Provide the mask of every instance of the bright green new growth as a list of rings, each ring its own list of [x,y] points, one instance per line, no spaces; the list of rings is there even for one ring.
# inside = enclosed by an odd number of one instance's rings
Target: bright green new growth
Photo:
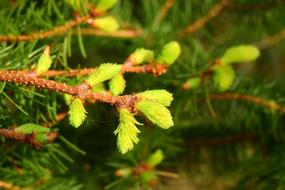
[[[186,81],[188,87],[192,89],[199,87],[201,83],[201,78],[199,77],[194,77],[196,78],[192,78]]]
[[[145,171],[141,173],[140,178],[142,182],[146,183],[150,183],[152,180],[157,178],[157,176],[154,171]]]
[[[126,82],[122,74],[118,74],[113,78],[111,79],[109,83],[110,91],[111,91],[113,95],[119,95],[123,93],[126,86]]]
[[[164,106],[170,106],[171,103],[173,99],[173,95],[167,91],[165,90],[148,90],[141,93],[136,94],[140,96],[144,99],[142,100],[151,100],[159,103],[163,105]]]
[[[136,109],[145,115],[151,122],[160,127],[164,129],[167,129],[173,126],[174,125],[170,111],[164,106],[161,104],[157,102],[148,100],[143,100],[139,102],[138,102],[136,106]]]
[[[68,94],[64,94],[64,99],[66,104],[69,105],[70,104],[72,100],[72,96]]]
[[[39,133],[46,133],[50,132],[50,129],[36,124],[30,123],[26,123],[28,124],[25,124],[15,128],[15,132],[17,133],[30,134],[34,132]]]
[[[108,80],[112,78],[119,73],[121,69],[121,65],[114,64],[110,63],[104,63],[106,64],[102,64],[87,78],[86,82],[91,86],[95,86],[94,85],[104,81]]]
[[[69,106],[69,118],[70,124],[76,128],[78,128],[84,121],[86,117],[86,111],[84,107],[83,103],[80,99],[76,98],[71,102],[71,104]]]
[[[92,92],[101,93],[106,91],[105,86],[103,82],[99,83],[95,84],[97,85],[92,86]]]
[[[83,2],[80,0],[65,0],[66,3],[70,5],[73,9],[78,11],[78,10],[82,9],[83,6],[82,5]]]
[[[171,41],[162,48],[162,50],[156,59],[158,63],[170,65],[174,63],[175,61],[179,56],[181,52],[181,48],[178,42],[175,41]]]
[[[99,12],[104,12],[109,9],[113,7],[117,2],[117,0],[100,0],[97,6],[96,5],[96,10]]]
[[[40,75],[44,73],[49,70],[50,66],[51,68],[52,60],[50,54],[50,48],[51,47],[47,46],[44,51],[40,58],[39,59],[35,70],[37,75]]]
[[[231,66],[227,65],[223,66],[220,66],[214,69],[214,81],[216,85],[220,91],[224,91],[229,89],[235,77],[235,75],[234,71]]]
[[[161,163],[164,158],[163,152],[159,149],[160,150],[156,150],[153,154],[152,153],[146,162],[148,165],[154,167],[160,163]]]
[[[134,148],[134,144],[136,144],[140,141],[139,140],[137,136],[140,131],[135,125],[140,123],[136,121],[136,120],[134,117],[127,109],[123,108],[121,109],[119,109],[119,125],[115,131],[114,132],[115,135],[118,135],[117,140],[117,145],[121,153],[124,154],[130,150],[131,150]]]
[[[119,25],[117,21],[114,17],[108,16],[104,17],[94,19],[95,23],[95,26],[107,32],[113,32],[119,29]]]
[[[152,50],[141,48],[137,48],[139,49],[135,49],[137,50],[131,54],[129,58],[134,62],[132,63],[138,65],[143,63],[148,62],[154,59],[154,54]]]
[[[259,57],[260,53],[259,49],[257,47],[250,45],[238,45],[240,46],[235,46],[228,49],[226,51],[222,57],[221,58],[221,64],[224,65],[225,65],[238,62],[246,62],[253,61]]]

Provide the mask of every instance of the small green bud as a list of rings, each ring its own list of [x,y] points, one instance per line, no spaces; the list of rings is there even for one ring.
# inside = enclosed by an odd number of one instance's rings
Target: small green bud
[[[105,86],[103,82],[99,83],[95,84],[97,85],[92,86],[92,92],[100,93],[105,92],[106,92]]]
[[[113,95],[119,95],[124,92],[124,90],[126,86],[126,82],[122,74],[118,74],[113,78],[111,79],[109,83],[110,91],[111,91]]]
[[[151,122],[160,127],[164,129],[167,129],[173,126],[174,125],[170,111],[165,107],[161,104],[157,102],[147,100],[143,100],[139,102],[138,102],[136,106],[136,109],[145,115]]]
[[[115,174],[117,177],[126,177],[131,175],[133,171],[133,169],[128,167],[124,168],[121,168],[116,171]]]
[[[253,61],[259,57],[260,53],[259,49],[257,47],[250,45],[238,45],[240,46],[235,46],[228,49],[226,51],[222,57],[221,58],[221,64],[224,65],[225,65],[238,62],[246,62]]]
[[[87,78],[86,82],[91,86],[95,86],[94,85],[99,83],[110,79],[117,75],[120,71],[121,69],[121,65],[114,64],[110,63],[104,63],[106,64],[102,64]]]
[[[113,32],[119,29],[119,25],[116,19],[110,16],[105,16],[107,17],[103,17],[94,19],[94,23],[93,25],[98,28],[107,32]]]
[[[157,177],[154,171],[146,171],[141,173],[140,178],[143,183],[152,183],[150,182],[157,179]]]
[[[50,129],[36,124],[31,123],[27,123],[27,124],[22,125],[18,127],[16,127],[14,131],[17,133],[30,134],[34,132],[37,133],[46,133],[50,132]]]
[[[115,135],[118,135],[117,140],[117,145],[121,153],[124,154],[130,150],[131,150],[134,148],[134,144],[136,144],[140,141],[139,140],[137,136],[140,131],[135,125],[135,124],[139,124],[134,117],[127,109],[123,108],[121,109],[119,109],[119,118],[120,116],[119,122],[120,120],[119,125],[115,131],[114,132]]]
[[[77,11],[82,9],[82,4],[81,0],[63,0],[68,4],[75,10],[77,10]]]
[[[47,144],[53,142],[56,137],[57,137],[57,133],[55,132],[49,132],[47,133],[36,133],[35,139],[43,145],[43,144]]]
[[[186,83],[184,85],[185,88],[188,89],[193,89],[199,87],[201,83],[201,78],[199,77],[196,77],[192,78],[186,81]]]
[[[104,12],[109,9],[113,7],[117,2],[117,0],[100,0],[98,5],[96,6],[96,10],[99,12]]]
[[[171,102],[172,102],[173,98],[172,94],[165,90],[148,90],[141,93],[136,94],[140,96],[145,100],[151,100],[159,103],[163,105],[164,106],[170,106]]]
[[[69,105],[70,104],[72,100],[72,96],[68,94],[64,94],[64,99],[66,104]]]
[[[152,153],[146,162],[149,166],[154,167],[160,163],[161,163],[164,158],[163,152],[159,149],[160,150],[156,150],[153,154]]]
[[[44,50],[43,54],[40,56],[42,57],[40,57],[35,70],[37,75],[40,75],[44,73],[49,70],[50,66],[51,68],[52,60],[50,54],[50,48],[48,45]]]
[[[227,65],[223,66],[219,66],[215,68],[214,69],[214,81],[216,85],[220,91],[224,91],[229,89],[235,77],[235,75],[234,71],[231,66]]]
[[[83,103],[80,99],[76,98],[70,103],[69,108],[69,118],[70,124],[76,128],[77,128],[83,123],[86,118],[86,111],[84,107]]]
[[[154,56],[154,54],[152,50],[150,50],[142,48],[139,48],[129,56],[129,58],[132,62],[133,64],[137,65],[141,64],[145,62],[149,62],[149,61],[153,60]]]
[[[157,58],[157,61],[158,63],[170,65],[174,63],[175,61],[179,56],[181,52],[181,48],[178,42],[174,41],[171,41],[163,47],[161,52],[160,53]]]

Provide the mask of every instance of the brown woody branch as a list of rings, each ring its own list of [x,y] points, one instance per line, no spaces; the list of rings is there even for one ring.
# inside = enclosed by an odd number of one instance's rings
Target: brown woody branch
[[[133,38],[138,37],[142,35],[142,31],[137,29],[124,29],[113,32],[105,32],[101,30],[92,28],[81,28],[80,31],[81,35],[88,36],[98,36],[107,37],[124,38]],[[72,34],[75,35],[79,34],[78,33],[78,30],[72,30]],[[58,35],[62,35],[65,33],[61,33]]]
[[[96,9],[92,9],[89,14],[86,15],[81,17],[79,16],[75,18],[75,19],[68,22],[63,25],[55,27],[48,31],[40,32],[35,32],[31,34],[21,35],[0,35],[0,42],[9,42],[28,41],[32,41],[38,39],[43,39],[59,34],[61,34],[80,24],[88,22],[88,20],[89,20],[99,15],[101,15],[100,14],[96,12]]]
[[[30,134],[25,134],[16,132],[14,127],[10,128],[12,129],[5,129],[1,128],[0,131],[0,135],[6,138],[7,138],[19,141],[30,144],[37,148],[39,148],[43,146],[43,144],[39,141],[36,138],[36,134],[35,132]],[[47,137],[48,143],[49,143],[53,142],[58,135],[56,132],[50,132],[46,134],[46,139]]]
[[[285,39],[285,28],[280,31],[272,35],[265,38],[261,41],[255,44],[259,47],[259,48],[264,49],[272,46],[276,44]]]
[[[85,82],[80,85],[76,86],[71,86],[64,83],[57,82],[50,80],[39,78],[34,75],[34,73],[29,73],[23,74],[22,72],[14,71],[0,71],[0,81],[12,82],[13,83],[28,85],[34,86],[38,88],[47,89],[55,91],[72,95],[77,97],[84,101],[87,100],[91,102],[98,101],[117,105],[118,106],[125,106],[129,108],[133,108],[137,97],[134,95],[116,96],[112,96],[110,93],[102,94],[92,92],[91,88]]]
[[[285,114],[285,107],[282,106],[271,100],[266,100],[262,98],[250,95],[241,94],[237,93],[223,93],[219,94],[210,94],[209,97],[212,100],[235,100],[244,101],[258,105],[263,106],[273,111],[278,111],[284,114]]]
[[[167,15],[169,11],[173,6],[175,2],[175,0],[166,0],[163,6],[154,20],[154,23],[157,25],[159,25],[161,22]]]
[[[123,64],[122,71],[120,72],[125,73],[140,73],[151,74],[155,76],[158,76],[165,73],[167,70],[168,69],[166,65],[164,64],[149,64],[138,66],[134,66],[127,64]],[[41,77],[50,77],[63,76],[68,77],[85,76],[89,75],[97,69],[94,68],[84,68],[80,69],[62,70],[50,70],[40,76]],[[21,70],[23,71],[17,71],[17,73],[26,74],[31,74],[31,71],[25,70]]]
[[[219,15],[230,3],[230,0],[220,0],[218,4],[217,4],[205,15],[199,18],[195,21],[187,26],[178,33],[179,36],[184,36],[190,33],[196,32],[197,31],[201,28],[208,22],[212,19]]]
[[[23,189],[10,183],[4,181],[0,181],[0,189],[11,190],[21,190]]]

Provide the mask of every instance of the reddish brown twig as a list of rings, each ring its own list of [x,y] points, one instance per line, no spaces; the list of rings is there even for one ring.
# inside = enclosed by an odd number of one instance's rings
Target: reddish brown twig
[[[32,74],[29,73],[23,74],[23,72],[13,71],[0,71],[0,81],[12,82],[13,83],[29,85],[34,86],[38,88],[47,89],[55,91],[72,95],[77,97],[84,101],[89,100],[87,101],[94,102],[96,101],[108,103],[120,107],[124,107],[129,108],[132,112],[137,99],[137,95],[114,96],[108,93],[101,94],[92,92],[91,88],[84,82],[80,85],[76,86],[72,86],[62,83],[36,77],[33,72]]]
[[[260,10],[271,9],[280,6],[285,3],[285,0],[273,0],[265,2],[251,3],[246,3],[232,4],[228,7],[230,10],[239,11],[247,11]]]
[[[75,19],[68,22],[63,25],[55,27],[48,31],[40,32],[35,32],[31,34],[21,35],[0,35],[0,42],[7,42],[26,41],[32,41],[38,39],[44,39],[53,36],[57,34],[61,34],[80,24],[85,23],[90,19],[91,19],[99,15],[99,13],[97,13],[95,9],[88,14],[84,16],[75,18]]]
[[[285,28],[280,31],[272,35],[267,37],[261,41],[255,44],[259,47],[259,48],[264,49],[272,46],[280,42],[285,39]]]
[[[0,181],[0,189],[11,190],[21,190],[23,189],[10,183],[4,181]]]
[[[54,120],[48,122],[44,124],[45,127],[49,127],[50,128],[57,124],[58,122],[63,120],[67,115],[68,117],[68,110],[58,113]]]
[[[151,74],[155,76],[158,76],[165,73],[167,71],[168,67],[164,64],[148,64],[139,66],[135,66],[126,64],[123,64],[122,73],[142,73]],[[40,76],[43,77],[50,77],[63,76],[68,77],[85,76],[89,75],[97,69],[93,68],[83,68],[81,69],[61,70],[50,70]],[[25,74],[31,74],[31,71],[25,70],[21,70],[23,71],[18,71],[18,73]]]
[[[187,34],[195,32],[201,28],[208,22],[212,19],[217,16],[230,4],[230,0],[220,0],[218,4],[217,4],[204,16],[199,18],[195,21],[187,26],[178,33],[178,35],[183,36],[187,35]]]
[[[175,0],[166,0],[163,6],[160,10],[157,16],[155,17],[154,22],[157,25],[159,25],[161,22],[167,15],[170,9],[173,7]]]
[[[16,132],[14,127],[10,129],[6,129],[2,128],[0,130],[0,135],[6,138],[7,138],[23,142],[30,144],[37,148],[39,148],[43,146],[43,145],[36,137],[36,133],[26,134]],[[55,132],[50,132],[46,134],[46,138],[48,142],[46,143],[50,143],[54,141],[57,136],[57,133]]]
[[[237,93],[222,93],[220,94],[210,94],[209,97],[212,100],[237,100],[249,102],[254,104],[263,106],[273,111],[278,111],[284,114],[285,114],[285,107],[282,106],[278,104],[272,100],[266,100],[262,98],[250,95],[241,94]]]
[[[133,38],[138,37],[142,35],[142,31],[141,30],[129,29],[124,29],[113,32],[105,32],[101,30],[92,28],[81,28],[80,31],[81,35],[90,36],[97,36],[108,37],[125,38]],[[72,30],[72,34],[76,35],[78,34],[78,30]],[[65,33],[60,33],[60,35],[64,34]]]

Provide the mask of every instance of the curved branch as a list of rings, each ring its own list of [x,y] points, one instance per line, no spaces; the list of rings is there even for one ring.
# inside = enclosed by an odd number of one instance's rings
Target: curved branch
[[[222,93],[220,94],[210,94],[209,97],[212,100],[237,100],[244,101],[258,105],[264,106],[270,110],[274,111],[278,111],[284,114],[285,114],[285,107],[282,106],[271,100],[266,100],[262,98],[250,95],[241,94],[237,93]]]
[[[197,31],[200,29],[208,22],[212,19],[219,15],[230,3],[230,0],[220,0],[218,4],[217,4],[205,15],[199,18],[195,21],[187,26],[178,33],[179,36],[184,36],[190,33],[192,33]]]
[[[59,34],[61,34],[67,31],[76,26],[86,22],[90,19],[95,17],[99,15],[94,9],[88,14],[84,16],[75,18],[75,19],[68,22],[60,26],[57,26],[48,31],[39,32],[35,32],[31,34],[21,35],[0,35],[0,42],[11,42],[28,41],[32,41],[38,39],[43,39]]]

